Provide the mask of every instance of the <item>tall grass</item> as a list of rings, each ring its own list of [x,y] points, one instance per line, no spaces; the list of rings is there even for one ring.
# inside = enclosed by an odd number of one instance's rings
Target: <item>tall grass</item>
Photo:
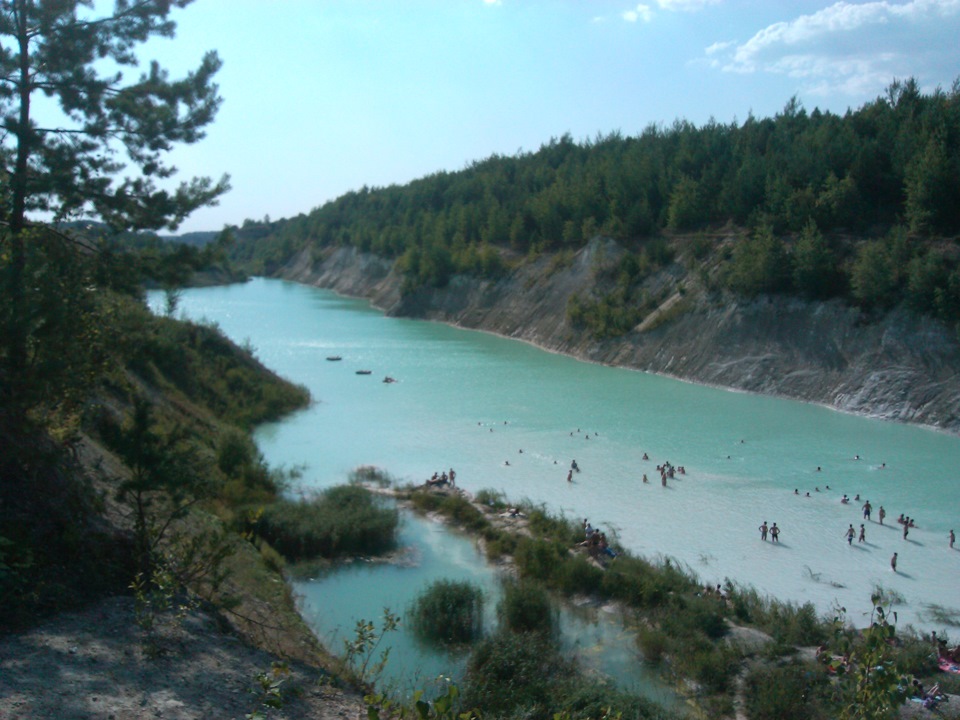
[[[552,638],[558,631],[558,611],[545,588],[535,582],[510,580],[503,583],[503,595],[497,609],[497,614],[502,629],[520,633],[540,633]]]
[[[484,598],[483,591],[470,582],[441,579],[432,583],[414,600],[408,612],[408,618],[416,634],[423,640],[444,645],[455,645],[466,644],[480,637],[482,629]]]
[[[353,555],[375,555],[388,552],[396,547],[396,532],[399,521],[398,510],[362,487],[346,485],[330,488],[312,501],[299,501],[281,500],[265,508],[252,529],[286,558],[293,561],[305,560],[320,557],[330,559]]]

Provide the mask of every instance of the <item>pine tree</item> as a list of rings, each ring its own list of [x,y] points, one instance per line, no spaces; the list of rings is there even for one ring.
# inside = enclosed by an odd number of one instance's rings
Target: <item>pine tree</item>
[[[16,405],[16,388],[22,384],[31,342],[27,286],[29,215],[40,212],[57,221],[94,216],[117,230],[174,228],[195,209],[212,203],[229,188],[228,179],[195,178],[168,189],[176,169],[164,161],[164,155],[177,144],[202,140],[205,127],[213,121],[221,101],[213,79],[221,64],[216,52],[206,53],[195,71],[175,81],[155,62],[135,80],[126,79],[124,72],[139,65],[134,49],[154,36],[173,37],[176,24],[168,18],[172,9],[185,7],[193,0],[117,0],[111,13],[101,14],[89,0],[0,0],[0,186],[0,221],[5,226],[0,262],[7,306],[0,341],[0,397],[6,405]],[[43,97],[45,109],[54,104],[59,112],[44,113],[44,124],[39,123],[34,110],[37,99]]]

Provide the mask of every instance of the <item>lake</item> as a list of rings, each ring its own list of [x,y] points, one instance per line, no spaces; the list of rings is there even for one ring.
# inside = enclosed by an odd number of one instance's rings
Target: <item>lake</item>
[[[271,465],[302,468],[305,487],[321,488],[344,482],[353,467],[375,464],[402,481],[421,482],[436,471],[456,468],[458,485],[472,491],[492,487],[514,500],[528,499],[571,517],[588,519],[633,552],[654,558],[672,557],[712,585],[730,579],[787,601],[814,603],[823,614],[843,605],[854,624],[868,621],[871,593],[877,586],[901,596],[897,617],[920,630],[951,630],[946,619],[960,620],[960,548],[948,549],[947,533],[960,527],[960,438],[937,431],[847,415],[815,405],[695,385],[641,372],[584,363],[505,338],[430,322],[386,317],[363,300],[342,298],[328,291],[277,280],[257,279],[245,284],[183,291],[178,313],[213,322],[238,343],[248,343],[267,366],[310,389],[315,401],[310,408],[257,430],[257,441]],[[761,541],[757,526],[766,521],[781,527],[780,544]],[[687,470],[662,486],[656,466],[668,461]],[[844,535],[848,525],[865,523],[867,542],[848,545]],[[902,513],[917,520],[906,540],[896,519]],[[873,507],[872,519],[864,522],[860,506],[868,499]],[[574,458],[582,470],[568,483],[567,472]],[[153,307],[162,307],[162,293],[150,294]],[[888,515],[883,527],[876,520],[881,505]],[[898,552],[898,572],[889,567],[892,553]],[[840,503],[843,494],[860,501]]]

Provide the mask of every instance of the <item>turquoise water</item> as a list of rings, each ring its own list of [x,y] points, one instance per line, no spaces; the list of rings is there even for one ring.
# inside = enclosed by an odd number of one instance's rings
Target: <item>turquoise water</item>
[[[388,318],[361,301],[286,282],[260,279],[241,285],[184,291],[180,311],[192,318],[213,321],[238,342],[249,341],[265,364],[312,390],[314,406],[258,432],[258,442],[271,464],[303,467],[305,485],[323,487],[343,482],[351,468],[364,464],[378,465],[401,479],[419,481],[439,470],[455,467],[459,485],[471,490],[496,488],[515,500],[528,498],[573,517],[587,517],[633,551],[653,557],[671,556],[711,584],[729,578],[785,600],[814,603],[823,614],[842,604],[854,623],[868,618],[871,590],[880,585],[903,596],[898,618],[921,629],[952,630],[930,612],[938,607],[960,612],[960,549],[947,549],[947,531],[960,528],[960,439],[940,432],[846,415],[813,405],[704,387],[633,371],[582,363],[511,340],[422,321]],[[863,544],[848,546],[843,536],[848,525],[862,522],[860,506],[868,498],[875,509]],[[661,488],[655,466],[667,460],[688,471]],[[761,542],[756,528],[765,520],[782,528],[780,545]],[[895,519],[901,513],[916,518],[917,526],[904,541]],[[583,470],[568,484],[565,475],[573,458]],[[881,504],[888,514],[885,527],[875,521]],[[838,501],[844,493],[862,500],[845,506]],[[898,573],[890,571],[891,553],[899,552]],[[397,383],[380,382],[389,374]]]
[[[498,571],[487,565],[473,541],[439,524],[405,513],[400,533],[400,544],[410,550],[396,564],[359,562],[339,567],[324,576],[296,581],[294,587],[302,602],[302,613],[330,650],[339,653],[355,636],[354,630],[358,620],[369,620],[382,629],[384,606],[402,617],[418,596],[435,580],[469,581],[484,590],[485,631],[492,631],[496,626],[496,607],[501,595]],[[565,654],[576,655],[586,669],[612,679],[623,689],[636,691],[666,707],[682,708],[674,693],[648,672],[639,660],[633,633],[624,629],[619,616],[602,608],[571,608],[562,608],[560,619]],[[459,679],[467,661],[466,654],[445,652],[422,645],[401,620],[400,629],[386,636],[382,645],[391,647],[382,678],[385,687],[406,696],[419,689],[434,690],[438,676]],[[371,664],[380,658],[380,649],[372,654]],[[333,599],[350,599],[334,603]]]

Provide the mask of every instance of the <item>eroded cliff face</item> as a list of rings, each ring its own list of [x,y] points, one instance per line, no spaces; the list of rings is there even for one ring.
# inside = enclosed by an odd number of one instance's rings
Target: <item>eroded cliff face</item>
[[[624,251],[613,241],[597,238],[565,264],[545,255],[496,281],[456,276],[445,288],[425,289],[401,297],[402,279],[390,261],[349,248],[329,250],[316,260],[306,251],[281,271],[285,278],[368,299],[389,314],[431,319],[520,339],[585,360],[638,369],[696,382],[825,404],[841,410],[898,421],[931,425],[960,434],[960,346],[954,333],[940,323],[897,310],[880,319],[866,319],[860,311],[837,302],[815,303],[780,297],[743,301],[697,290],[678,264],[659,273],[651,282],[660,285],[661,306],[626,336],[597,341],[589,331],[572,327],[567,320],[567,303],[574,294],[590,294],[602,280],[602,271]]]

